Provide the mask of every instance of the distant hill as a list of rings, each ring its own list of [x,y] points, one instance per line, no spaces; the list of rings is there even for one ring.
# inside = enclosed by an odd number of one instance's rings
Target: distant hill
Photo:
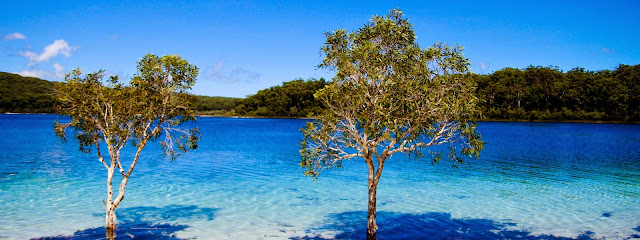
[[[55,98],[54,82],[48,81],[33,77],[24,77],[13,73],[0,72],[0,113],[54,113],[56,101]],[[218,115],[229,115],[233,114],[235,108],[242,99],[238,98],[199,96],[198,96],[195,105],[196,110],[201,114]]]
[[[54,112],[55,101],[54,94],[54,83],[52,82],[32,77],[25,77],[15,74],[0,72],[0,113],[6,113],[10,112],[15,113],[50,113]]]

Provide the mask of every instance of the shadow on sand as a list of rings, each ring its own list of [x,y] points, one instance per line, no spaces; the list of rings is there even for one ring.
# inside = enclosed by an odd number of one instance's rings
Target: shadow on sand
[[[512,230],[506,229],[510,226],[516,226],[512,223],[501,223],[486,219],[452,219],[450,214],[446,213],[404,214],[389,212],[378,212],[377,217],[377,221],[379,228],[377,232],[378,238],[387,240],[402,239],[484,239],[488,240],[501,239],[512,239],[531,240],[535,239],[552,240],[567,240],[573,238],[559,237],[548,235],[533,236],[530,232],[519,230]],[[346,212],[332,215],[329,220],[330,224],[316,228],[315,230],[335,230],[343,232],[330,239],[366,239],[366,218],[367,214],[364,210],[356,212]],[[598,239],[595,233],[587,231],[578,236],[578,240]],[[295,239],[322,240],[327,239],[320,236],[309,236]],[[635,235],[628,238],[629,239],[634,238]]]
[[[119,221],[117,225],[116,233],[117,239],[138,239],[177,240],[176,233],[189,227],[188,225],[182,225],[177,222],[184,220],[192,220],[196,219],[209,220],[213,220],[217,209],[211,208],[202,208],[192,205],[168,205],[170,206],[160,208],[156,207],[136,207],[120,209],[116,211]],[[98,227],[78,231],[69,236],[40,237],[35,239],[39,240],[96,239],[105,239],[105,227]],[[94,216],[104,216],[104,213],[100,214],[95,213]],[[173,224],[167,222],[174,222]]]

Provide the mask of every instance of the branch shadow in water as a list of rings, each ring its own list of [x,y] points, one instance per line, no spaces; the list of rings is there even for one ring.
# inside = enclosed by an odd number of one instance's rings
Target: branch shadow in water
[[[640,239],[640,234],[633,234],[635,235],[631,235],[630,238],[631,239]],[[634,228],[632,229],[640,233],[640,226],[635,227],[637,228]]]
[[[188,229],[188,225],[177,224],[183,220],[189,220],[200,219],[210,221],[214,219],[217,209],[213,208],[200,208],[194,205],[168,205],[170,206],[160,208],[156,207],[144,206],[120,209],[115,211],[119,221],[116,226],[116,233],[117,239],[129,239],[144,240],[148,239],[169,240],[180,240],[176,236],[176,232]],[[105,226],[76,231],[72,236],[62,236],[42,237],[36,238],[33,240],[69,240],[92,239],[105,239]],[[104,216],[104,213],[97,213],[93,216]],[[168,222],[174,222],[173,224]]]
[[[420,214],[405,214],[389,212],[377,212],[377,223],[379,227],[377,234],[379,239],[387,239],[391,240],[402,239],[481,239],[492,240],[496,239],[545,240],[568,240],[574,238],[559,237],[551,235],[544,235],[534,236],[530,232],[522,230],[509,230],[508,227],[517,225],[513,223],[500,223],[492,220],[484,219],[453,219],[449,213],[439,213],[435,212]],[[337,213],[330,216],[330,224],[318,227],[314,230],[336,230],[341,232],[331,239],[366,239],[366,222],[367,212],[363,211]],[[588,240],[595,239],[595,233],[587,231],[578,236],[577,240]],[[320,236],[308,236],[301,238],[292,238],[290,239],[323,240],[327,239]]]
[[[176,232],[186,229],[188,225],[168,224],[154,224],[146,222],[129,222],[117,224],[116,235],[118,239],[126,239],[145,240],[149,239],[168,240],[181,240],[175,236]],[[106,239],[105,234],[105,227],[96,227],[75,232],[73,235],[67,236],[63,236],[43,237],[32,239],[33,240],[73,240],[96,239]]]
[[[138,222],[153,221],[172,222],[184,220],[213,220],[217,211],[215,208],[200,208],[195,205],[170,205],[162,208],[149,206],[145,206],[126,208],[120,210],[116,210],[117,218],[123,222]],[[95,216],[104,216],[104,213],[94,214]]]

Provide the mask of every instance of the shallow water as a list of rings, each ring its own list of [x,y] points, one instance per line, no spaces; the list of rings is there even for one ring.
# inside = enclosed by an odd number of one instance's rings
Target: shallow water
[[[479,129],[488,145],[479,160],[471,160],[454,170],[446,160],[434,166],[427,160],[416,161],[397,154],[388,161],[378,190],[379,234],[381,239],[561,239],[569,238],[592,239],[624,239],[640,235],[640,125],[604,124],[480,122]],[[361,160],[350,161],[340,170],[323,172],[318,181],[303,176],[298,154],[299,130],[306,120],[267,119],[202,118],[197,123],[202,133],[201,148],[171,162],[163,157],[158,146],[149,146],[131,178],[125,199],[118,210],[119,238],[177,239],[182,238],[213,239],[363,239],[366,214],[366,167]],[[60,118],[54,115],[0,115],[0,238],[15,239],[61,236],[89,239],[101,237],[104,223],[102,200],[105,196],[106,171],[93,155],[80,153],[75,142],[61,143],[53,134],[53,121]]]

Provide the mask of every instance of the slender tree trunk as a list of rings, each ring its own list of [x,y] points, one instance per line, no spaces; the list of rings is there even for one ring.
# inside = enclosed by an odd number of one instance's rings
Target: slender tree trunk
[[[107,207],[106,212],[106,220],[105,218],[106,232],[105,232],[107,240],[115,240],[116,235],[115,231],[116,229],[115,220],[116,222],[115,208],[116,207],[111,204],[110,203]]]
[[[123,199],[125,194],[125,190],[129,177],[135,166],[139,158],[140,154],[142,150],[146,145],[148,138],[143,139],[139,146],[135,156],[134,160],[127,173],[122,173],[122,178],[121,182],[119,186],[119,190],[118,194],[114,200],[113,193],[113,187],[112,183],[114,174],[116,170],[116,167],[119,162],[119,153],[112,149],[110,149],[111,166],[106,169],[108,169],[107,190],[107,200],[103,201],[106,213],[105,220],[105,233],[107,240],[115,240],[116,234],[115,232],[116,228],[116,216],[115,211]],[[122,166],[118,166],[119,169]]]
[[[367,161],[369,173],[368,176],[368,204],[367,227],[367,235],[366,240],[377,240],[376,234],[378,227],[376,221],[376,198],[377,184],[378,182],[376,176],[376,171],[374,163],[373,165],[373,161],[370,157]]]
[[[112,185],[113,175],[115,171],[116,160],[114,159],[116,155],[110,151],[111,161],[111,165],[108,169],[107,190],[107,198],[106,202],[103,202],[104,204],[106,214],[105,215],[105,232],[107,240],[115,240],[116,235],[115,232],[116,227],[115,223],[116,219],[115,210],[117,206],[113,204],[113,187]]]
[[[120,184],[118,196],[113,200],[112,184],[111,180],[112,178],[110,175],[108,185],[108,201],[105,205],[106,213],[105,223],[106,227],[106,236],[108,240],[114,240],[116,236],[115,232],[116,228],[116,216],[115,211],[122,200],[123,200],[125,191],[126,185],[128,181],[128,177],[124,176]]]
[[[375,180],[374,182],[374,177],[370,174],[369,178],[368,191],[369,200],[368,201],[368,205],[367,228],[367,240],[376,240],[377,238],[376,234],[378,227],[376,221],[376,197],[377,185]]]

